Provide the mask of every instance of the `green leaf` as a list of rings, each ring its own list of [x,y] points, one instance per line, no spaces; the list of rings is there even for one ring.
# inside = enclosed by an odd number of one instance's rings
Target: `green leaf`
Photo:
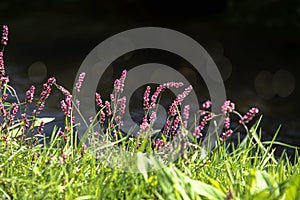
[[[298,175],[291,178],[283,185],[284,193],[283,195],[286,200],[300,200],[300,175]]]
[[[224,193],[216,188],[203,182],[194,180],[190,178],[183,173],[178,169],[174,167],[163,168],[164,173],[158,175],[159,182],[162,188],[166,195],[170,195],[170,192],[172,195],[177,194],[176,191],[177,191],[181,194],[181,198],[184,199],[195,199],[195,194],[210,199],[223,199],[226,197],[225,193]],[[174,189],[173,190],[170,188],[174,187]]]
[[[40,125],[43,120],[44,124],[45,124],[49,123],[55,120],[55,118],[52,118],[48,117],[50,118],[44,117],[46,118],[36,118],[34,122],[34,127],[40,126]]]
[[[280,194],[279,185],[271,175],[264,171],[256,170],[251,170],[250,173],[249,179],[250,193],[253,199],[260,199],[265,198],[270,199],[279,198]]]

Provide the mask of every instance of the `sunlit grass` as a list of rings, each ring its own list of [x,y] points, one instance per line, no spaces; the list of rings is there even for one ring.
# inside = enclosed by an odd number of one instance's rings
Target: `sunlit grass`
[[[271,147],[272,143],[267,145],[261,143],[257,134],[259,130],[257,125],[250,130],[250,134],[239,144],[230,150],[227,143],[220,144],[204,158],[200,159],[200,150],[189,148],[185,158],[180,158],[175,162],[162,169],[144,174],[123,172],[107,167],[95,159],[89,149],[84,154],[82,146],[64,145],[64,149],[58,148],[64,141],[58,136],[53,136],[51,142],[45,145],[27,146],[12,142],[0,142],[0,189],[1,199],[126,199],[189,199],[224,199],[232,195],[232,199],[295,199],[300,198],[300,169],[299,156],[296,152],[294,165],[284,153],[280,158],[275,158]],[[61,160],[62,153],[67,155]]]

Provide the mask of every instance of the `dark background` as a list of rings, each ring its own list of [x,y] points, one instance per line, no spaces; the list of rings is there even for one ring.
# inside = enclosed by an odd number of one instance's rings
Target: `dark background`
[[[18,0],[0,0],[0,20],[2,24],[8,24],[10,29],[9,44],[5,53],[7,71],[16,90],[23,93],[29,88],[30,84],[35,84],[38,88],[49,76],[55,76],[59,83],[71,90],[77,70],[85,57],[93,48],[107,38],[122,31],[138,27],[153,26],[169,28],[179,31],[193,38],[203,45],[215,61],[226,81],[225,84],[228,98],[236,102],[238,110],[245,112],[252,106],[258,106],[264,116],[262,124],[264,139],[271,139],[277,128],[281,123],[282,127],[278,140],[291,144],[300,146],[300,135],[299,96],[300,84],[298,78],[300,67],[300,0],[236,0],[184,1],[180,2],[172,1],[147,1],[129,0],[125,1],[67,0],[38,1]],[[58,94],[54,94],[45,111],[63,117],[59,110]],[[44,74],[40,79],[29,78],[30,74],[29,70],[32,65],[36,66],[43,65]],[[274,84],[282,93],[274,93]],[[288,76],[278,76],[278,72],[284,72]]]

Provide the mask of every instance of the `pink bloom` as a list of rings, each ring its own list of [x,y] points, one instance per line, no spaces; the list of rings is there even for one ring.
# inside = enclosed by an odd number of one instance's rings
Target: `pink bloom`
[[[155,140],[154,149],[158,150],[162,147],[163,147],[165,143],[164,142],[162,139],[157,139]]]
[[[255,114],[257,114],[259,111],[259,109],[255,107],[252,108],[243,116],[241,120],[239,120],[239,123],[242,124],[244,123],[245,124],[252,120],[254,118]]]
[[[0,78],[4,77],[5,75],[5,68],[3,56],[3,52],[1,50],[0,52]]]
[[[13,102],[11,111],[12,121],[17,112],[19,107],[18,106],[15,102],[14,104]]]
[[[106,113],[108,117],[112,115],[111,106],[109,102],[107,101],[105,101],[106,111]]]
[[[65,95],[63,96],[69,96],[70,94],[70,92],[62,86],[59,86],[59,90]]]
[[[192,90],[193,89],[191,85],[189,87],[185,88],[186,89],[182,92],[184,93],[179,94],[171,105],[169,109],[169,115],[174,116],[175,116],[177,111],[177,107],[181,105],[182,102],[186,97]]]
[[[225,114],[233,112],[235,108],[235,104],[229,100],[227,100],[227,102],[226,100],[222,106],[222,112]]]
[[[183,118],[186,120],[190,119],[189,118],[189,115],[190,105],[186,105],[184,108],[183,114]]]
[[[37,115],[40,111],[42,111],[44,107],[44,104],[46,100],[49,96],[51,92],[51,88],[52,86],[56,81],[57,80],[53,77],[51,78],[49,78],[47,82],[48,83],[43,84],[43,91],[41,92],[40,103],[40,108],[39,106],[38,111]]]
[[[61,102],[61,108],[65,115],[65,116],[70,117],[71,117],[72,103],[72,96],[70,95],[66,97],[64,101],[63,99]]]
[[[205,126],[208,122],[208,121],[212,119],[214,115],[213,113],[209,113],[208,115],[204,116],[204,117],[200,123],[200,125],[196,127],[193,135],[197,138],[198,138],[203,135],[201,131],[203,130]]]
[[[206,101],[202,104],[202,108],[205,109],[209,109],[210,108],[212,103],[210,102],[212,101],[208,100]]]
[[[110,94],[111,103],[112,102],[116,101],[115,100],[115,98],[114,94]]]
[[[3,95],[2,93],[2,98],[4,101],[7,100],[8,95],[9,94],[5,93]]]
[[[166,87],[163,85],[159,85],[154,93],[151,98],[151,107],[154,108],[155,108],[157,101],[158,97],[160,94],[161,93],[165,90]]]
[[[151,88],[150,86],[147,86],[145,91],[144,94],[144,100],[143,107],[144,105],[144,110],[146,110],[150,109],[149,100],[149,99]]]
[[[103,107],[102,98],[101,100],[101,95],[98,93],[96,93],[96,104],[101,108]]]
[[[35,87],[36,86],[32,85],[29,90],[26,91],[27,101],[28,103],[32,103],[34,95]]]
[[[170,88],[173,87],[178,88],[183,86],[183,83],[181,82],[169,82],[165,83],[161,85],[159,85],[154,93],[151,98],[151,108],[155,108],[157,101],[157,100],[159,96],[166,88]]]
[[[80,89],[82,85],[82,83],[84,80],[86,74],[87,73],[83,72],[79,75],[79,77],[76,83],[75,88],[77,91],[78,92],[80,92]]]
[[[178,116],[177,115],[174,121],[172,127],[171,125],[171,130],[170,131],[173,136],[175,135],[175,132],[179,126],[180,121],[180,117]]]
[[[230,118],[228,117],[226,117],[224,123],[224,127],[225,129],[229,129],[230,127]]]
[[[165,134],[168,134],[170,130],[171,121],[168,119],[165,124],[165,129],[164,127],[165,131]]]
[[[4,104],[1,103],[0,106],[1,115],[4,117],[8,116],[7,115],[7,113],[5,109]]]
[[[2,77],[0,78],[1,84],[2,89],[3,87],[4,86],[10,81],[8,77]]]
[[[63,157],[59,156],[58,159],[58,160],[60,164],[64,164],[64,160]]]
[[[156,112],[154,111],[153,110],[150,116],[150,123],[153,124],[157,116],[156,117]]]
[[[22,113],[21,116],[23,120],[24,125],[23,126],[23,135],[25,133],[26,129],[28,129],[29,126],[29,122],[27,118],[26,113]]]
[[[38,128],[38,134],[42,134],[42,133],[44,129],[44,123],[45,122],[41,121],[40,126]]]
[[[222,134],[222,139],[221,137],[222,141],[224,141],[234,132],[230,129],[227,130],[227,131]]]
[[[7,25],[3,25],[3,30],[1,43],[3,46],[7,46],[8,40],[8,26]]]
[[[200,132],[202,131],[200,127],[201,126],[197,126],[194,131],[193,136],[196,138],[198,138],[202,136],[203,134]]]
[[[121,116],[125,113],[126,103],[126,97],[125,96],[123,97],[119,99],[118,98],[117,104],[120,106],[119,111],[119,115]]]
[[[124,84],[126,77],[127,71],[125,70],[123,70],[122,74],[120,78],[121,79],[116,79],[114,83],[114,91],[117,93],[121,93],[123,92]]]
[[[102,123],[102,125],[105,121],[105,114],[101,109],[100,114],[100,123]]]
[[[181,82],[166,82],[168,83],[164,83],[163,86],[167,88],[175,87],[176,88],[182,87],[184,84]]]
[[[67,158],[67,154],[64,152],[62,152],[61,157],[65,160]]]
[[[149,126],[148,120],[146,115],[145,117],[144,115],[143,120],[143,121],[141,125],[140,124],[140,128],[142,131],[146,131]]]
[[[187,122],[188,118],[189,120],[189,115],[190,105],[186,105],[184,108],[183,113],[183,120],[184,118],[183,125],[186,129],[187,127],[188,120]]]

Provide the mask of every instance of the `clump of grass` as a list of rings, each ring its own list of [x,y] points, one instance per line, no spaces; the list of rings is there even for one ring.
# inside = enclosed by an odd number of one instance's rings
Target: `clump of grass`
[[[296,152],[293,165],[285,153],[279,158],[275,158],[273,144],[285,145],[275,141],[276,133],[273,140],[269,142],[260,142],[261,129],[259,127],[260,120],[248,130],[247,124],[258,112],[258,108],[252,108],[243,117],[236,111],[234,102],[225,101],[220,114],[210,112],[211,101],[204,102],[198,116],[200,123],[188,127],[189,111],[189,105],[182,105],[183,100],[193,88],[189,86],[174,100],[169,109],[169,115],[164,128],[160,130],[153,130],[153,125],[156,119],[156,105],[162,92],[169,87],[183,87],[182,83],[171,82],[158,86],[152,95],[150,86],[146,87],[144,95],[144,105],[145,115],[137,133],[130,137],[121,132],[122,118],[125,109],[126,97],[122,96],[122,92],[126,77],[126,70],[114,84],[114,91],[111,95],[109,100],[103,101],[100,94],[96,92],[96,103],[100,109],[97,115],[92,117],[90,125],[87,130],[90,141],[96,143],[100,141],[140,155],[147,153],[163,153],[168,156],[175,152],[171,142],[177,138],[183,139],[179,146],[179,158],[156,171],[143,170],[145,166],[135,166],[140,173],[128,173],[115,168],[111,168],[106,164],[111,161],[106,157],[96,157],[93,150],[82,142],[76,141],[76,126],[73,115],[73,109],[80,110],[80,102],[68,91],[57,83],[55,78],[50,78],[43,86],[43,90],[38,98],[34,98],[35,85],[26,92],[27,97],[22,104],[9,83],[9,79],[5,74],[3,55],[4,49],[0,53],[1,94],[0,101],[0,113],[2,120],[0,134],[0,199],[7,199],[262,199],[294,199],[300,197],[300,167],[298,149],[294,147]],[[64,94],[65,99],[61,100],[61,108],[65,115],[65,126],[63,130],[54,127],[49,143],[44,133],[44,125],[54,119],[39,117],[54,85]],[[202,146],[208,122],[214,122],[218,116],[224,116],[225,122],[222,128],[222,135],[217,138],[218,145],[204,156]],[[235,145],[227,139],[235,133],[241,132],[241,127],[247,134],[245,139]],[[2,40],[3,47],[7,46],[8,38],[8,29],[5,25]],[[75,88],[79,92],[85,76],[84,71],[80,76]],[[232,114],[238,117],[238,126],[234,127],[231,123],[233,119]],[[112,150],[103,148],[96,153],[107,155]],[[17,100],[11,103],[6,100],[9,95]],[[93,127],[99,123],[101,128],[97,133]],[[184,113],[179,113],[179,106],[184,106]],[[153,165],[162,165],[155,159]],[[120,161],[121,166],[125,161]]]

